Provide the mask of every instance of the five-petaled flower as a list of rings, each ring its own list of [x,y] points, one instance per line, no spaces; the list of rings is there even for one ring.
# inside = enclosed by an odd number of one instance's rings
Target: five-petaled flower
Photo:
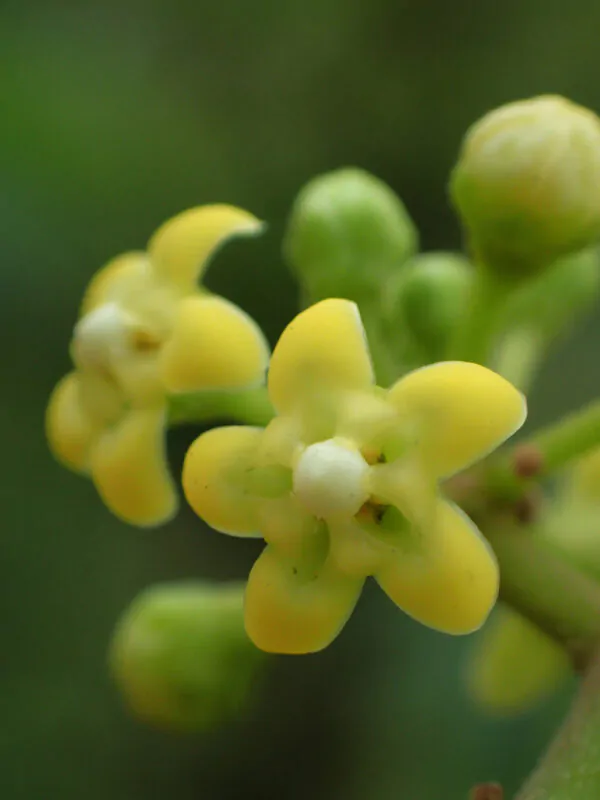
[[[356,604],[367,576],[374,576],[391,599],[412,617],[429,626],[453,634],[472,632],[482,624],[497,598],[498,568],[492,550],[466,514],[440,496],[438,483],[490,451],[520,427],[526,416],[525,399],[512,385],[494,372],[473,363],[444,362],[413,371],[387,390],[375,386],[372,367],[357,306],[346,300],[329,298],[299,314],[284,331],[272,355],[268,378],[269,395],[278,414],[265,429],[241,426],[216,428],[198,437],[187,454],[183,474],[184,493],[194,510],[217,530],[239,536],[262,536],[268,544],[250,572],[245,601],[246,629],[256,645],[267,651],[300,654],[324,648],[338,634]]]
[[[258,233],[262,224],[245,210],[225,205],[192,208],[165,222],[151,238],[146,252],[128,252],[114,259],[94,276],[84,297],[80,317],[75,328],[70,352],[76,368],[56,386],[48,407],[46,421],[49,444],[57,458],[72,469],[90,475],[106,505],[120,518],[139,526],[165,523],[177,510],[178,496],[167,467],[164,444],[168,394],[243,387],[262,381],[268,362],[268,346],[257,324],[237,306],[198,287],[197,282],[214,250],[231,236]]]

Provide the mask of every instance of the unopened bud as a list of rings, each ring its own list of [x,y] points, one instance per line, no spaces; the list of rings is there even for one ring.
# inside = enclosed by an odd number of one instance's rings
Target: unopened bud
[[[473,700],[490,714],[514,716],[536,705],[553,693],[570,675],[570,663],[566,650],[539,628],[512,609],[500,607],[475,640],[467,675],[467,685]]]
[[[401,200],[384,182],[360,169],[346,168],[322,175],[312,180],[302,189],[295,202],[288,225],[284,248],[288,262],[312,302],[331,296],[346,297],[359,303],[368,302],[379,297],[389,276],[416,250],[418,234]]]
[[[600,120],[593,112],[558,96],[541,96],[532,99],[510,103],[487,114],[467,131],[459,159],[451,178],[451,195],[465,225],[475,255],[491,269],[512,277],[523,277],[544,268],[564,254],[584,248],[600,238]]]
[[[158,585],[142,593],[125,612],[116,629],[110,650],[110,662],[113,675],[129,707],[142,720],[158,727],[185,731],[209,729],[242,713],[251,697],[253,682],[265,656],[250,641],[244,630],[243,609],[244,586],[237,584],[212,584],[201,582]]]
[[[469,295],[474,275],[473,267],[468,260],[459,254],[447,252],[430,252],[416,256],[407,263],[390,290],[391,307],[389,314],[390,323],[400,331],[404,325],[428,361],[442,360],[448,342],[462,314]]]

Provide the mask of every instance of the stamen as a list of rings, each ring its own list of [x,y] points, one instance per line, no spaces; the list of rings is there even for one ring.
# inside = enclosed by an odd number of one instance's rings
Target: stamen
[[[298,498],[312,514],[319,518],[336,515],[354,516],[369,497],[365,478],[369,470],[369,465],[359,451],[338,438],[311,444],[302,454],[295,468],[293,488]]]

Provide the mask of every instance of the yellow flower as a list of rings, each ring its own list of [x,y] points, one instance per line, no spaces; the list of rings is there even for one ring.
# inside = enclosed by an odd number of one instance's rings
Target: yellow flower
[[[480,365],[457,362],[440,363],[409,373],[387,391],[375,386],[372,367],[357,306],[346,300],[328,298],[298,315],[285,330],[272,354],[268,380],[269,395],[278,414],[266,428],[230,427],[213,429],[197,439],[186,456],[183,475],[184,492],[195,511],[217,530],[239,536],[261,536],[268,544],[250,574],[245,603],[246,627],[253,642],[267,652],[302,653],[321,650],[338,634],[356,604],[366,577],[372,574],[393,601],[418,621],[447,633],[462,634],[479,628],[498,597],[498,569],[493,553],[471,520],[438,494],[438,482],[484,455],[519,428],[525,417],[525,399],[509,382]]]
[[[91,477],[106,505],[121,519],[141,526],[163,523],[176,512],[178,497],[166,463],[164,439],[168,394],[215,389],[235,389],[262,381],[268,361],[268,348],[259,327],[240,309],[225,299],[208,294],[196,284],[214,250],[231,236],[258,233],[262,224],[248,212],[231,206],[217,205],[190,209],[167,221],[151,238],[146,252],[129,252],[114,259],[94,276],[83,299],[80,317],[74,329],[71,352],[75,367],[56,387],[47,408],[46,426],[50,447],[58,459],[71,468]]]
[[[470,694],[481,707],[494,714],[503,715],[512,715],[524,712],[552,694],[567,678],[571,670],[569,658],[564,648],[534,624],[509,607],[498,608],[476,641],[469,665],[467,677]]]

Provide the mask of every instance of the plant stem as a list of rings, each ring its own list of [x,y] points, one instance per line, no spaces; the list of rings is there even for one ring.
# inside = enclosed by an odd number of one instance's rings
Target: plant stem
[[[534,378],[543,352],[543,343],[540,336],[532,329],[521,328],[507,333],[498,349],[497,355],[493,369],[522,391],[527,393]]]
[[[489,361],[496,331],[499,312],[513,285],[501,280],[481,264],[478,269],[464,320],[457,330],[454,340],[451,344],[448,356],[449,360],[459,360],[485,364]]]
[[[525,447],[530,448],[539,454],[541,467],[535,478],[547,476],[566,466],[573,460],[600,446],[600,399],[595,401],[542,430],[524,444],[520,444],[507,454],[501,454],[498,459],[492,459],[487,475],[488,488],[494,496],[506,500],[517,499],[531,483],[531,479],[518,477],[514,469],[514,456],[516,451]]]
[[[374,312],[370,308],[360,307],[361,315],[378,385],[386,388],[393,384],[401,375],[404,370],[392,350],[393,343],[389,342],[383,327],[380,311]]]
[[[256,388],[233,391],[209,391],[192,394],[180,395],[174,395],[169,398],[169,420],[171,424],[182,424],[186,423],[228,419],[245,424],[263,426],[267,424],[274,416],[274,411],[267,394],[266,387],[262,386]]]
[[[600,796],[600,656],[597,652],[582,683],[579,694],[564,724],[537,767],[518,795],[516,800],[598,800]]]
[[[585,663],[600,641],[600,585],[561,558],[552,548],[525,531],[509,524],[505,526],[492,527],[486,534],[498,558],[501,574],[501,598],[566,647],[578,667]]]

